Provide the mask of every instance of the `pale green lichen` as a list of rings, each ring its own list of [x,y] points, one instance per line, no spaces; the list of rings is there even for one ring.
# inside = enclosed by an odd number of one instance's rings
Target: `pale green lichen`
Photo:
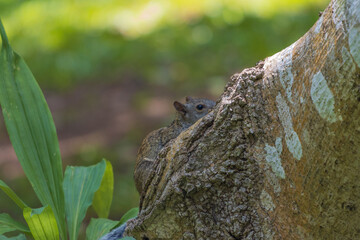
[[[276,98],[277,106],[280,120],[284,129],[285,135],[285,139],[287,147],[292,154],[295,159],[300,160],[302,156],[302,148],[300,140],[296,132],[294,131],[292,123],[292,119],[290,114],[290,110],[288,106],[283,98],[280,93],[279,93]]]
[[[346,84],[343,86],[349,89],[351,89],[354,83],[353,81],[349,80],[349,76],[354,75],[356,70],[356,64],[354,61],[352,56],[348,50],[344,45],[341,50],[342,61],[336,59],[335,55],[334,58],[334,64],[336,64],[336,74],[340,81],[341,81]]]
[[[323,20],[323,16],[321,16],[316,23],[314,31],[317,35],[319,32],[320,32]]]
[[[277,138],[276,140],[275,147],[266,144],[265,148],[266,154],[265,158],[267,162],[268,162],[276,176],[280,178],[285,179],[285,172],[282,166],[280,157],[282,150],[282,142],[281,138]]]
[[[287,48],[285,52],[284,50],[282,53],[284,55],[280,58],[281,64],[279,64],[280,69],[279,72],[279,76],[280,82],[282,86],[286,93],[287,98],[290,103],[293,103],[292,96],[292,88],[294,80],[294,77],[292,73],[292,53],[294,45],[294,44]]]
[[[332,9],[332,18],[333,22],[335,25],[336,29],[344,28],[343,23],[345,21],[344,17],[345,13],[345,1],[341,2],[342,1],[332,1],[331,5]]]
[[[282,51],[277,53],[272,56],[267,58],[264,64],[264,68],[265,72],[271,72],[273,68],[274,69],[278,69],[279,80],[280,80],[281,85],[285,91],[286,95],[288,101],[293,104],[292,88],[293,86],[294,81],[294,77],[292,71],[292,59],[293,55],[292,54],[293,50],[296,45],[297,41],[291,45]]]
[[[314,75],[312,79],[311,92],[311,98],[314,104],[316,109],[321,117],[327,121],[331,123],[336,122],[338,119],[334,111],[334,106],[335,102],[333,94],[328,86],[326,81],[324,77],[320,71]]]
[[[360,1],[356,0],[349,0],[347,6],[347,11],[350,13],[346,14],[349,16],[347,20],[348,24],[348,29],[349,35],[348,40],[350,51],[351,54],[355,61],[358,66],[360,66],[360,13]]]
[[[351,54],[353,57],[357,65],[360,66],[360,29],[359,27],[357,28],[355,27],[349,30],[349,45]]]
[[[275,206],[270,195],[264,190],[263,189],[260,195],[260,198],[262,206],[268,211],[273,211],[275,208]]]

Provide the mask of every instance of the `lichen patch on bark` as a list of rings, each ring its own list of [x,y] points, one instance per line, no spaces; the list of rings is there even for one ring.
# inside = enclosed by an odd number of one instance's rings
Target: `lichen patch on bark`
[[[261,202],[263,207],[268,211],[272,211],[274,210],[275,206],[270,195],[264,190],[262,190],[260,197]]]
[[[290,110],[286,102],[281,95],[282,94],[278,94],[276,98],[278,113],[280,120],[284,129],[285,134],[285,138],[286,144],[289,150],[292,154],[295,159],[300,160],[302,156],[302,148],[300,140],[298,136],[293,127],[292,119],[291,117]]]
[[[331,18],[332,16],[332,20],[335,25],[336,29],[339,30],[340,28],[344,29],[344,25],[345,18],[344,13],[346,1],[332,1],[331,6],[333,12]]]
[[[347,10],[347,20],[349,32],[348,43],[350,48],[350,52],[356,63],[359,68],[360,66],[360,40],[359,36],[360,30],[360,17],[358,13],[358,9],[360,9],[360,2],[357,0],[349,0],[348,2],[347,0],[348,6],[346,10]]]
[[[331,123],[336,122],[339,118],[339,116],[336,116],[334,106],[335,101],[332,93],[328,86],[324,77],[321,72],[319,72],[314,75],[312,79],[311,90],[311,97],[316,109],[322,118]]]
[[[277,138],[276,141],[276,146],[274,147],[267,144],[265,144],[266,157],[265,158],[267,162],[268,162],[276,176],[280,178],[285,179],[285,172],[281,164],[281,160],[282,144],[282,140],[281,138]]]
[[[320,31],[322,26],[323,19],[323,16],[321,16],[318,20],[316,24],[315,23],[315,27],[314,31],[317,35]]]
[[[276,68],[278,72],[279,78],[281,85],[285,91],[286,96],[289,102],[293,104],[292,88],[293,86],[294,81],[294,77],[292,71],[292,54],[295,43],[292,45],[280,52],[271,57],[269,57],[265,63],[264,69],[271,68]]]
[[[351,54],[355,61],[358,67],[360,67],[360,40],[359,35],[360,27],[354,27],[350,29],[349,36],[349,45]]]

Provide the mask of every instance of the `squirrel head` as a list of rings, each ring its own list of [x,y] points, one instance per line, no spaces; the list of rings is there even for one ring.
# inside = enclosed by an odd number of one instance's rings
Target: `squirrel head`
[[[215,106],[215,102],[211,100],[207,99],[196,98],[186,97],[186,102],[187,103],[183,104],[177,101],[174,102],[174,106],[178,114],[177,115],[177,119],[182,123],[189,126],[193,124],[199,119],[204,116]]]

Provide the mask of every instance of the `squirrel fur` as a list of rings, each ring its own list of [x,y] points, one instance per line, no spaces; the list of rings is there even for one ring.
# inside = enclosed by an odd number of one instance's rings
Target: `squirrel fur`
[[[140,195],[142,195],[145,187],[146,181],[152,169],[153,162],[155,161],[157,156],[162,148],[173,139],[175,139],[180,133],[188,128],[205,115],[215,106],[215,102],[208,99],[186,97],[186,102],[185,104],[175,101],[173,104],[176,110],[176,114],[175,119],[169,126],[161,128],[150,133],[144,139],[138,152],[136,162],[134,173],[135,185]]]

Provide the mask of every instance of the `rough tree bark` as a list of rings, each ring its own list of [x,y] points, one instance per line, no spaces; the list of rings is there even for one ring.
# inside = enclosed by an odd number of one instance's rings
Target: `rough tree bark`
[[[360,239],[360,124],[360,0],[333,0],[314,26],[299,40],[284,50],[231,78],[214,111],[204,117],[164,148],[159,154],[154,171],[147,183],[147,190],[141,201],[141,210],[138,218],[129,222],[125,233],[138,239]]]

